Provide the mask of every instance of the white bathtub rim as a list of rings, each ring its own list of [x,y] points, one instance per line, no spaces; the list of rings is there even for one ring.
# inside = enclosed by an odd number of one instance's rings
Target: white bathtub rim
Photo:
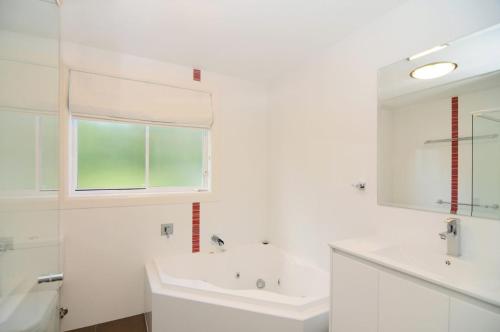
[[[165,288],[190,292],[196,294],[203,292],[220,295],[223,295],[232,298],[237,298],[246,302],[250,300],[254,300],[258,302],[265,302],[271,305],[279,305],[285,308],[300,310],[304,310],[310,307],[317,306],[319,303],[328,301],[328,295],[322,296],[299,297],[280,294],[263,290],[256,290],[226,289],[201,280],[197,280],[176,278],[160,272],[158,272],[160,281],[164,286]],[[262,297],[262,294],[264,294],[273,299],[267,299]],[[193,288],[192,283],[194,283],[202,286]],[[158,271],[157,265],[156,266],[156,271]],[[154,264],[158,264],[155,260]]]
[[[146,274],[152,294],[162,296],[168,296],[216,305],[224,306],[247,311],[290,319],[304,321],[317,316],[328,312],[328,298],[315,306],[301,310],[302,311],[293,310],[288,306],[283,307],[275,304],[267,306],[261,306],[255,302],[262,302],[261,300],[253,302],[249,301],[236,300],[233,296],[227,298],[216,292],[212,294],[182,287],[177,289],[174,287],[170,287],[162,284],[155,262],[150,262],[146,264]]]

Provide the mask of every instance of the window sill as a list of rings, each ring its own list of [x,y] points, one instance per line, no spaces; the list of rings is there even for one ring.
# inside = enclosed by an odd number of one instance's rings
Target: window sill
[[[216,195],[213,191],[211,192],[191,192],[181,193],[177,192],[167,193],[139,193],[93,194],[87,193],[84,195],[67,195],[61,197],[60,206],[61,209],[73,209],[96,208],[120,207],[156,205],[175,204],[179,204],[197,202],[212,202],[217,200]]]

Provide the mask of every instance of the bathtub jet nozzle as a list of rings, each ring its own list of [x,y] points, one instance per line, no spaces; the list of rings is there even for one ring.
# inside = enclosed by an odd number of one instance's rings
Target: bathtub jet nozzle
[[[259,289],[264,289],[266,285],[265,281],[262,279],[258,279],[256,282],[256,287]]]

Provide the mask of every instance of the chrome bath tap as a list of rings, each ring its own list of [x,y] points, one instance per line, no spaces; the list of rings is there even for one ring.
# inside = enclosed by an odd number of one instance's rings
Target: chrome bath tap
[[[440,238],[447,241],[447,255],[453,256],[457,257],[460,256],[460,234],[459,219],[454,217],[450,217],[445,220],[447,231],[439,233]]]
[[[220,248],[223,248],[224,246],[224,241],[217,235],[212,235],[211,240],[212,244]]]

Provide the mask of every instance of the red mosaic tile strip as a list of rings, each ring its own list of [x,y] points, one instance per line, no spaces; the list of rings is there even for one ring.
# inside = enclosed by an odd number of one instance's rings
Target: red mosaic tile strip
[[[201,70],[199,69],[193,69],[193,80],[196,81],[201,81]]]
[[[458,147],[459,130],[458,125],[458,97],[456,96],[451,98],[451,202],[450,213],[456,214],[458,209],[458,152],[459,154]]]
[[[200,204],[199,202],[195,202],[193,203],[192,204],[192,252],[195,253],[200,251]]]

